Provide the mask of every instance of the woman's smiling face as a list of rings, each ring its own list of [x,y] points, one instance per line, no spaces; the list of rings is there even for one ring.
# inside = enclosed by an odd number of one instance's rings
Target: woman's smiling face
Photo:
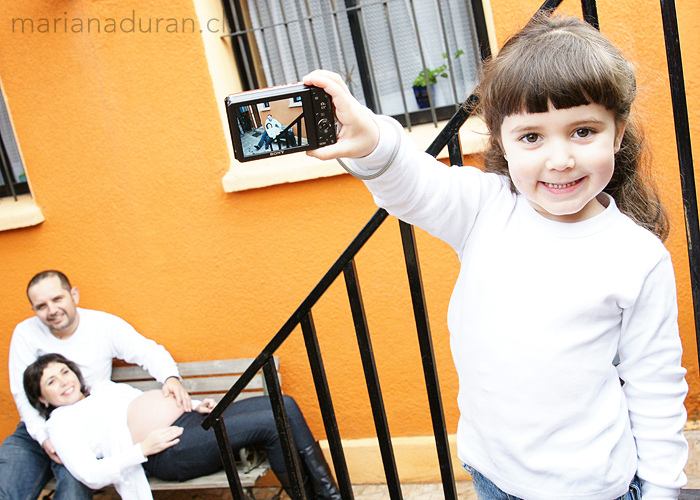
[[[44,370],[40,381],[41,395],[40,402],[44,404],[47,403],[55,407],[70,405],[82,400],[85,396],[81,391],[81,385],[77,375],[65,364],[58,362],[53,362],[46,366]]]
[[[613,112],[596,103],[564,109],[555,109],[551,105],[546,113],[521,113],[507,116],[501,126],[501,142],[509,168],[511,178],[518,191],[524,195],[535,209],[545,217],[562,222],[578,222],[592,217],[603,211],[604,207],[596,198],[608,184],[614,172],[614,155],[619,149],[625,126],[617,125]]]

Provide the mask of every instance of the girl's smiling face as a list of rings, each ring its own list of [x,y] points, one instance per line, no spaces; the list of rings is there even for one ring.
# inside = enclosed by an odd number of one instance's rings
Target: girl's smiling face
[[[614,172],[614,155],[619,150],[625,126],[617,124],[613,112],[598,104],[591,104],[563,109],[554,109],[550,103],[549,111],[544,113],[522,113],[510,115],[503,120],[500,137],[513,184],[544,217],[561,222],[578,222],[592,217],[603,211],[604,207],[596,198],[608,184]]]
[[[66,406],[77,402],[81,400],[85,397],[81,390],[81,385],[78,376],[65,364],[58,362],[53,362],[46,366],[44,370],[40,381],[41,397],[39,401],[44,404],[47,403],[55,407]]]

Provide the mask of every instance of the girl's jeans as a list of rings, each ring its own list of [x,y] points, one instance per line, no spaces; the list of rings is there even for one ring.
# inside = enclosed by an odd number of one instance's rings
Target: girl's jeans
[[[476,470],[463,463],[463,467],[472,477],[473,484],[479,500],[523,500],[508,494],[499,489],[498,487]],[[641,487],[640,480],[635,476],[630,486],[629,491],[622,496],[614,500],[641,500]]]

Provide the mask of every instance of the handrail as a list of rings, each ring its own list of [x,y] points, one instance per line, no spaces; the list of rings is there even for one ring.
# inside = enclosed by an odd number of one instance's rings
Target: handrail
[[[344,267],[350,263],[370,237],[378,228],[389,214],[383,209],[379,209],[322,278],[306,298],[273,338],[251,364],[203,422],[202,426],[206,429],[211,428],[214,421],[218,419],[225,410],[241,392],[268,360],[272,358],[274,353],[293,331],[339,275],[343,271]]]

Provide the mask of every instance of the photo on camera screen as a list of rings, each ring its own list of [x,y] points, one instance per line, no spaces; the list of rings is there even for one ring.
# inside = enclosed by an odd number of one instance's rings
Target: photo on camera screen
[[[242,153],[245,159],[259,155],[281,153],[285,150],[302,148],[308,144],[307,132],[302,101],[301,95],[238,106],[234,107]]]

